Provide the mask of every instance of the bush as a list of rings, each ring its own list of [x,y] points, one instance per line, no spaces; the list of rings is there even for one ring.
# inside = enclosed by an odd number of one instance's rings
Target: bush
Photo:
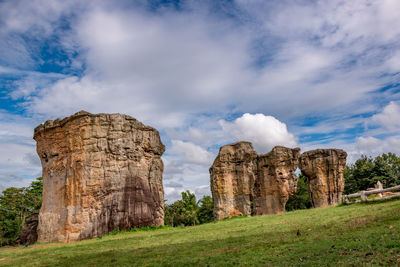
[[[25,222],[25,219],[29,217],[34,213],[39,212],[41,206],[42,192],[43,185],[42,184],[42,179],[40,176],[26,188],[19,188],[11,187],[4,190],[0,196],[0,246],[9,245],[13,243],[18,236]]]
[[[181,226],[187,226],[200,224],[209,222],[213,221],[213,199],[209,196],[205,196],[197,202],[194,194],[189,191],[181,192],[182,199],[168,205],[165,205],[164,212],[165,213],[164,220],[165,225],[174,226],[172,227]]]

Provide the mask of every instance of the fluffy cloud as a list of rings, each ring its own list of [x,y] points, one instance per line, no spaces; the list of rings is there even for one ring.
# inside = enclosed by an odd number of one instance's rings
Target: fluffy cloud
[[[121,112],[131,114],[144,121],[160,127],[179,127],[188,122],[190,113],[196,113],[220,109],[220,105],[233,91],[238,90],[242,80],[248,79],[247,66],[250,60],[246,56],[247,39],[231,29],[232,25],[205,19],[197,16],[183,13],[167,13],[157,16],[144,12],[116,10],[105,10],[101,9],[90,10],[83,19],[73,25],[76,35],[72,36],[85,52],[84,57],[87,68],[83,77],[68,77],[41,91],[29,104],[31,112],[59,116],[84,107],[92,111]]]
[[[398,129],[400,128],[400,102],[394,102],[392,101],[384,108],[382,112],[375,115],[371,118],[372,122],[380,125],[386,128],[391,130]]]
[[[236,107],[238,113],[248,112],[270,114],[285,120],[297,118],[318,110],[322,114],[343,109],[352,114],[359,112],[364,106],[356,102],[368,93],[379,88],[384,81],[379,74],[387,69],[390,59],[387,49],[381,49],[378,45],[395,44],[399,33],[396,26],[400,20],[390,11],[398,5],[391,1],[384,1],[380,4],[368,5],[359,0],[355,4],[336,2],[325,4],[303,5],[292,3],[291,5],[238,2],[239,6],[250,14],[255,23],[243,23],[238,26],[237,21],[214,17],[196,5],[179,12],[167,10],[156,15],[139,8],[135,10],[111,8],[104,2],[95,8],[90,5],[71,22],[72,31],[67,35],[71,40],[66,46],[70,49],[70,42],[78,44],[74,50],[80,53],[86,69],[82,76],[66,79],[46,88],[28,104],[32,112],[55,116],[66,115],[84,107],[95,112],[125,112],[158,127],[182,127],[191,122],[193,118],[203,113],[229,113],[232,106]],[[392,52],[399,51],[397,45],[391,45]],[[392,29],[388,32],[378,30],[386,27]],[[239,22],[244,19],[237,13]],[[260,45],[253,49],[254,42]],[[257,64],[260,59],[267,58]]]
[[[134,3],[103,1],[54,1],[50,4],[43,0],[23,1],[16,0],[0,2],[0,78],[6,77],[4,84],[16,81],[2,94],[16,102],[21,101],[30,123],[18,119],[16,123],[0,119],[1,152],[8,156],[1,162],[10,162],[1,167],[4,177],[12,177],[12,171],[19,170],[17,176],[35,173],[34,144],[30,136],[38,120],[66,116],[83,109],[93,112],[117,112],[126,113],[160,130],[168,149],[163,157],[165,164],[166,196],[170,199],[178,197],[181,190],[206,191],[209,178],[208,169],[220,145],[239,140],[250,140],[259,152],[267,152],[275,145],[311,147],[318,146],[347,147],[351,153],[377,153],[397,144],[396,137],[377,140],[375,132],[363,126],[365,120],[373,122],[380,132],[388,130],[395,131],[399,126],[399,97],[390,90],[382,94],[377,90],[386,85],[399,83],[399,65],[396,60],[400,53],[400,2],[395,0],[369,1],[255,1],[237,0],[216,11],[212,1],[186,2],[177,10],[166,7],[150,11],[142,0]],[[387,103],[386,108],[371,119],[365,118]],[[48,73],[58,69],[58,74]]]
[[[216,156],[211,152],[207,151],[206,147],[194,144],[192,142],[179,140],[171,140],[171,146],[167,149],[163,159],[165,167],[164,170],[164,185],[166,186],[165,195],[169,202],[174,201],[180,198],[180,192],[187,190],[192,190],[199,197],[210,194],[209,187],[204,187],[204,184],[208,184],[209,178],[208,170]]]
[[[172,146],[170,150],[168,152],[176,155],[180,155],[181,158],[182,156],[182,161],[185,162],[189,163],[202,164],[210,165],[213,159],[214,155],[203,148],[199,146],[189,142],[185,142],[178,140],[172,140]]]
[[[382,140],[374,137],[363,137],[357,138],[356,145],[356,151],[361,155],[365,155],[376,156],[382,153],[386,153],[390,152],[399,154],[400,156],[400,136],[393,136]]]
[[[267,116],[263,114],[252,114],[246,113],[231,123],[223,120],[220,121],[223,131],[229,136],[233,137],[238,141],[243,140],[252,142],[257,152],[262,153],[268,153],[275,145],[281,145],[291,147],[295,147],[297,144],[295,136],[288,132],[286,125],[272,116]]]
[[[30,120],[17,115],[14,115],[0,110],[0,191],[10,186],[19,187],[28,185],[32,179],[41,176],[41,172],[40,161],[36,154],[34,142],[32,136],[34,122]]]

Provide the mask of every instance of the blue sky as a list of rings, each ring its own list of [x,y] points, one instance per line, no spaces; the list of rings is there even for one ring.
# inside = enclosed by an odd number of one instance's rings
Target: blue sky
[[[22,1],[0,1],[0,189],[12,186],[25,186],[42,172],[32,137],[34,127],[45,120],[68,116],[83,109],[93,113],[103,112],[128,114],[158,129],[167,148],[163,159],[165,164],[164,183],[166,198],[171,201],[177,198],[182,190],[190,189],[199,196],[209,193],[209,178],[208,171],[221,145],[240,140],[251,141],[259,153],[266,153],[275,145],[298,146],[304,151],[317,148],[342,148],[349,153],[348,161],[352,162],[363,154],[373,156],[386,152],[400,153],[400,2],[396,0],[366,1],[245,1],[50,1],[40,0]]]

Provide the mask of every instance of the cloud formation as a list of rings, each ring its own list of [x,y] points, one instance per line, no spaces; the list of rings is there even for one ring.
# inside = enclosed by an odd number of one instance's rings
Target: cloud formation
[[[271,116],[266,116],[263,114],[252,114],[246,113],[231,123],[221,120],[220,123],[225,134],[236,140],[243,140],[252,142],[255,149],[258,153],[267,153],[275,146],[279,145],[291,147],[295,147],[297,144],[295,136],[287,130],[286,124]]]
[[[400,43],[400,2],[395,0],[369,1],[255,1],[239,0],[221,4],[214,1],[180,1],[174,4],[159,3],[150,6],[144,1],[76,1],[15,0],[0,2],[0,72],[2,100],[6,100],[5,111],[0,114],[0,152],[4,153],[0,174],[4,186],[13,184],[12,181],[32,179],[38,167],[34,159],[34,143],[31,138],[33,127],[46,119],[68,116],[82,109],[92,112],[116,112],[125,113],[159,129],[167,149],[163,157],[165,164],[166,195],[169,200],[179,196],[179,191],[189,189],[200,194],[208,190],[209,179],[208,170],[221,145],[241,140],[251,141],[258,152],[268,152],[274,145],[299,146],[305,149],[317,147],[333,147],[344,148],[355,157],[361,153],[373,154],[395,149],[398,138],[399,121]]]
[[[391,101],[386,107],[385,106],[381,113],[376,114],[371,118],[372,122],[384,127],[390,130],[399,129],[400,129],[400,102],[395,102]]]

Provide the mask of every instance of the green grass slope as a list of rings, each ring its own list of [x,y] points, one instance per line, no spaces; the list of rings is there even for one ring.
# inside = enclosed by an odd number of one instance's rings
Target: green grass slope
[[[69,244],[39,244],[25,248],[0,248],[0,266],[7,266],[273,266],[325,266],[400,265],[400,199],[372,204],[362,204],[297,211],[284,214],[235,219],[185,228],[165,229],[149,232],[126,233]]]

